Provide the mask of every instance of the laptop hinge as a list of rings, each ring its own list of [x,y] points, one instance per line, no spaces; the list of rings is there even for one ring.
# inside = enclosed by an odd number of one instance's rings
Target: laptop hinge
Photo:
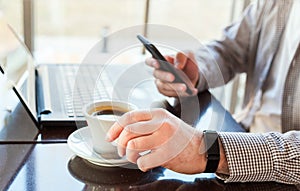
[[[49,78],[48,71],[47,67],[39,67],[37,71],[36,69],[36,84],[37,102],[38,102],[37,104],[38,108],[37,109],[39,117],[42,114],[48,114],[52,112],[51,101],[50,95]]]

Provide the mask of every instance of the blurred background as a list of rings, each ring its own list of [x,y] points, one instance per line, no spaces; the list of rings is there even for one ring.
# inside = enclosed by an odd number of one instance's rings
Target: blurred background
[[[177,28],[190,34],[201,42],[205,42],[214,39],[220,38],[222,33],[222,29],[240,16],[243,10],[250,2],[250,0],[140,0],[37,0],[0,0],[0,16],[4,18],[22,37],[38,63],[80,63],[84,58],[87,53],[99,40],[103,40],[108,35],[122,29],[132,26],[146,24],[144,23],[166,25]],[[226,87],[226,95],[222,101],[223,105],[231,112],[236,112],[240,107],[241,99],[242,95],[243,77],[238,77]],[[212,90],[217,94],[225,94],[217,90]],[[141,31],[141,33],[146,33],[146,31]]]

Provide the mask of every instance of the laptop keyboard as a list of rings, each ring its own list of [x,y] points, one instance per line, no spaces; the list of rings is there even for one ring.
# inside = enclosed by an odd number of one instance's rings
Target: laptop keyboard
[[[65,65],[60,67],[60,76],[62,84],[63,82],[64,96],[64,105],[66,110],[66,114],[70,117],[83,117],[82,109],[84,105],[88,103],[96,100],[105,99],[109,99],[111,96],[113,86],[111,81],[101,65]]]

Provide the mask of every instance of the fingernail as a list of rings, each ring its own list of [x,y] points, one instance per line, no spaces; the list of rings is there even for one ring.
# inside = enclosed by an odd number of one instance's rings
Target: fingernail
[[[182,68],[182,64],[178,61],[176,60],[174,63],[174,65],[176,68],[181,70]]]
[[[176,59],[174,62],[174,66],[176,67],[180,64],[179,63]]]
[[[195,87],[193,90],[193,94],[197,94],[198,92],[198,91]]]
[[[150,64],[152,65],[150,66],[155,66],[156,65],[156,61],[154,59]]]
[[[122,157],[125,155],[121,152],[123,151],[118,150],[118,154],[121,158]]]
[[[186,86],[184,84],[180,87],[181,91],[185,91],[186,90]]]

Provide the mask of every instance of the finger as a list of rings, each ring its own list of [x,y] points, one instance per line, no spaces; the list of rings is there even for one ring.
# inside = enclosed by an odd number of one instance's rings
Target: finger
[[[160,70],[154,70],[153,72],[153,76],[156,78],[166,82],[173,82],[175,79],[175,77],[172,73]]]
[[[125,113],[122,117],[120,117],[117,122],[118,123],[124,127],[131,124],[143,121],[151,120],[153,116],[153,115],[150,110],[136,110]]]
[[[145,62],[148,66],[158,69],[159,68],[159,64],[157,60],[153,58],[149,58],[151,57],[147,58]]]
[[[162,126],[164,121],[158,120],[156,120],[152,122],[140,122],[131,124],[125,127],[124,129],[119,136],[118,143],[118,153],[120,156],[124,156],[126,148],[128,148],[128,143],[132,140],[134,144],[134,140],[138,139],[139,137],[150,136],[154,138],[148,140],[152,142],[155,141],[157,145],[158,144],[163,140],[160,136],[159,138],[158,135],[152,136],[152,134],[156,131]],[[140,146],[141,148],[136,148],[138,149],[145,149],[141,147],[143,147],[143,145],[137,145]],[[142,143],[146,145],[145,146],[148,144],[152,145],[154,144],[146,143]],[[162,118],[165,119],[165,117]]]
[[[185,91],[183,92],[179,92],[179,95],[177,96],[182,97],[189,97],[197,95],[198,91],[197,89],[193,88],[191,89],[190,89],[192,93],[190,94]]]
[[[125,129],[128,133],[132,133],[141,135],[150,134],[154,132],[158,129],[159,129],[161,125],[160,123],[161,121],[159,120],[155,120],[157,121],[150,121],[152,122],[147,121],[131,124],[125,127]]]
[[[146,171],[155,167],[162,166],[168,166],[170,161],[179,154],[186,148],[190,141],[190,137],[184,136],[181,131],[177,131],[171,136],[169,135],[167,139],[166,139],[158,145],[154,146],[155,149],[151,149],[151,153],[142,156],[137,159],[137,164],[139,168],[143,171]]]
[[[136,138],[140,136],[142,136],[142,135],[131,133],[130,133],[126,131],[122,131],[118,139],[117,144],[118,147],[117,148],[119,156],[123,157],[124,156],[126,152],[126,148],[129,141]]]
[[[190,87],[192,94],[188,94],[186,91],[187,89],[185,84],[179,83],[166,83],[159,80],[155,80],[155,83],[160,93],[166,95],[166,96],[177,97],[182,97],[193,96],[197,95],[198,91],[196,88],[192,87]]]
[[[178,93],[172,90],[171,91],[158,88],[158,91],[162,94],[169,97],[179,97],[179,95],[177,94]]]
[[[149,120],[152,118],[152,114],[149,111],[145,110],[134,110],[136,111],[131,111],[126,113],[118,119],[118,121],[113,124],[109,131],[108,131],[106,136],[106,140],[110,142],[116,139],[120,134],[124,128],[126,126],[133,123],[140,121]]]
[[[187,62],[188,58],[184,53],[180,52],[176,54],[175,61],[174,60],[175,67],[177,67],[179,69],[183,69],[185,66]]]
[[[151,136],[144,136],[133,139],[129,141],[126,150],[126,159],[133,163],[137,163],[137,159],[146,154],[141,154],[144,153],[149,154],[153,148],[157,147],[158,142],[154,140],[158,137],[154,136],[150,135]]]
[[[192,94],[192,96],[194,96],[198,94],[198,89],[196,88],[191,88]]]
[[[165,56],[166,60],[170,63],[173,64],[174,62],[174,56]]]
[[[162,156],[164,156],[164,152],[163,154],[162,150],[152,150],[150,153],[142,156],[137,159],[136,163],[141,171],[145,172],[153,168],[158,167],[162,165],[164,160],[162,160]]]
[[[125,127],[123,131],[120,133],[118,141],[118,153],[120,156],[124,156],[125,154],[125,152],[128,142],[142,136],[148,136],[154,132],[164,123],[162,122],[157,124],[153,123],[145,122],[137,122],[139,123],[130,124],[130,125]],[[133,129],[133,131],[130,131],[130,129]]]
[[[118,151],[120,156],[124,156],[125,154],[125,148],[134,149],[133,147],[129,147],[128,144],[131,140],[135,144],[135,140],[139,140],[140,137],[148,137],[140,140],[144,140],[149,142],[143,142],[140,144],[137,143],[138,148],[135,149],[141,150],[145,149],[145,146],[149,145],[150,148],[152,148],[156,145],[159,145],[163,143],[168,137],[166,132],[163,134],[156,133],[165,123],[165,121],[169,119],[168,115],[170,114],[163,109],[154,109],[150,111],[153,113],[153,120],[134,123],[127,126],[124,129],[121,133],[118,140]]]
[[[136,164],[139,157],[141,157],[140,153],[144,151],[145,150],[129,150],[127,147],[126,152],[126,159],[130,162]],[[130,145],[131,140],[129,143]]]
[[[140,136],[136,138],[132,139],[127,143],[127,147],[126,147],[128,151],[138,151],[140,152],[149,150],[153,150],[162,146],[163,145],[164,145],[168,138],[158,133],[154,133],[149,135],[144,136]],[[126,150],[126,155],[128,154]]]
[[[110,142],[114,141],[118,136],[119,138],[119,136],[123,129],[123,125],[122,127],[118,122],[115,122],[109,130],[106,135],[105,140],[109,142]]]
[[[192,89],[192,94],[188,94],[187,92],[178,92],[170,90],[171,91],[167,90],[164,90],[158,89],[159,92],[164,95],[170,97],[188,97],[197,95],[198,90],[196,89]]]
[[[190,94],[186,92],[188,91],[177,91],[178,95],[176,96],[181,97],[188,97],[197,95],[198,91],[196,88],[190,88],[190,89],[192,93]]]
[[[178,94],[174,91],[163,90],[158,88],[158,91],[162,94],[169,97],[178,97]]]
[[[185,84],[181,83],[169,83],[163,82],[160,80],[155,80],[156,86],[160,89],[166,91],[172,91],[179,95],[186,91],[187,88]]]

